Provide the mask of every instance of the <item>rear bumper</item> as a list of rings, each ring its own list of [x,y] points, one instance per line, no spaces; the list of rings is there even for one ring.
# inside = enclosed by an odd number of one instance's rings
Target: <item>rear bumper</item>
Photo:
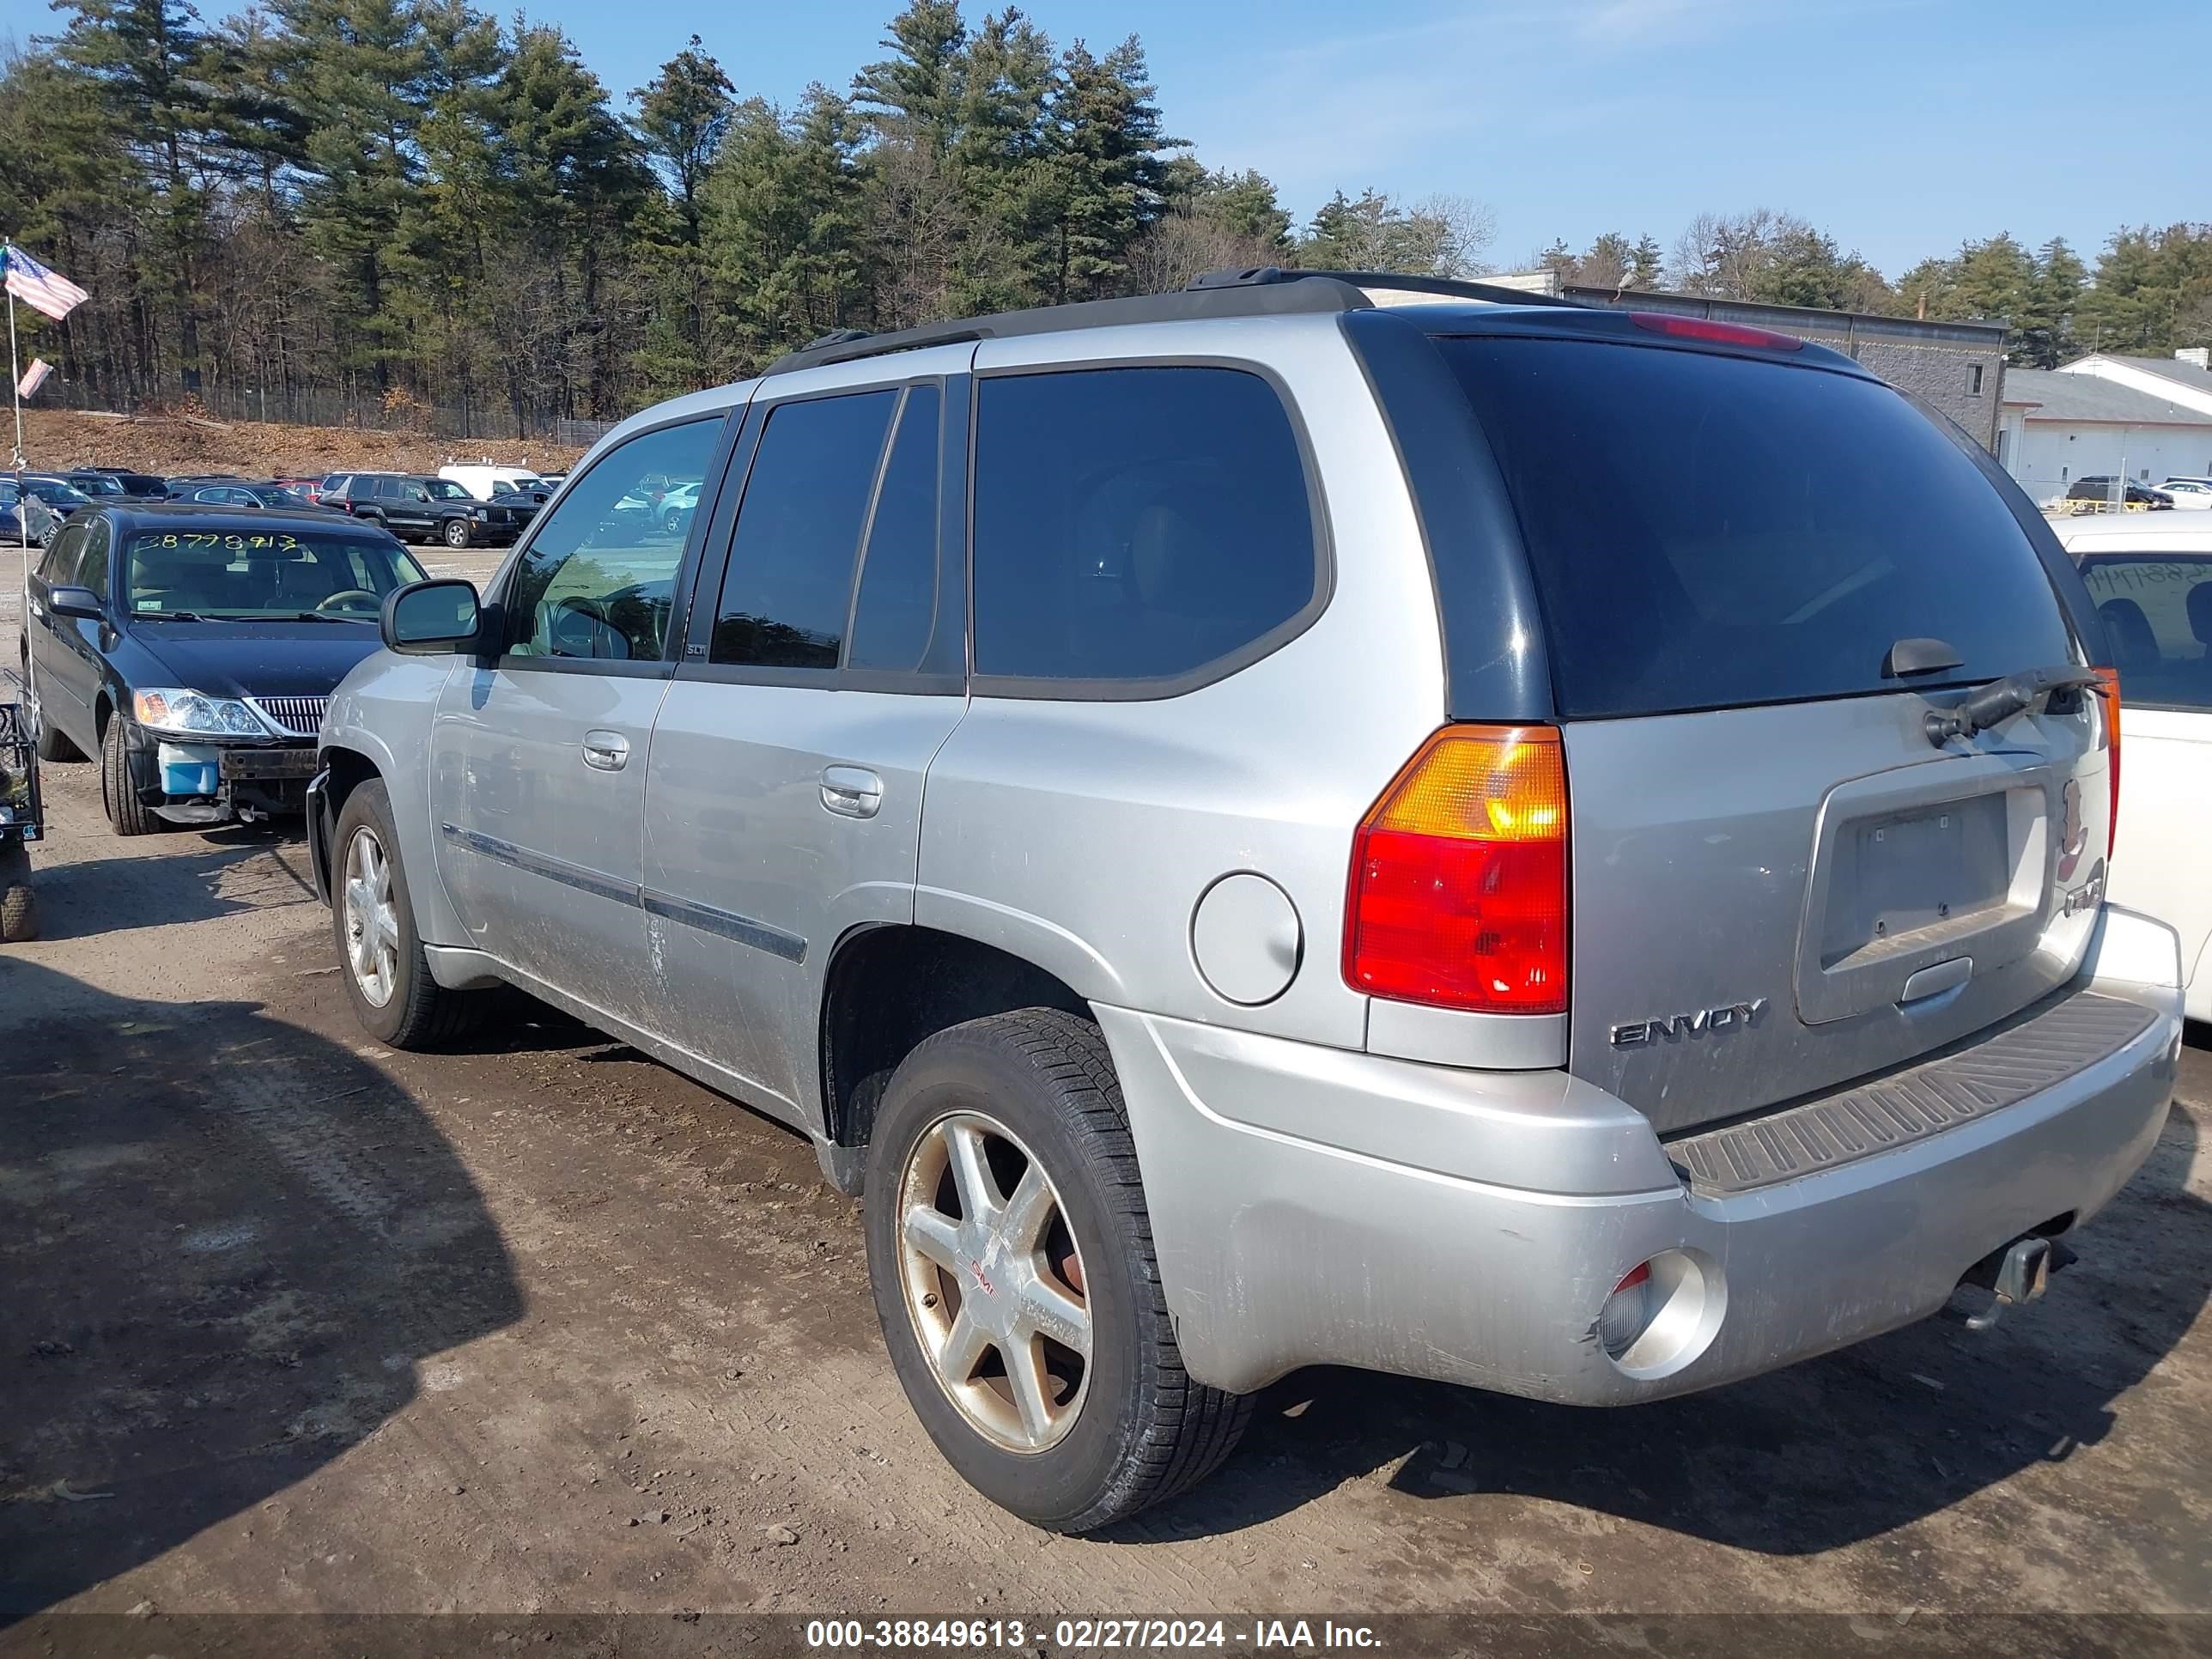
[[[1169,1303],[1191,1374],[1224,1389],[1245,1392],[1303,1364],[1332,1363],[1446,1380],[1557,1401],[1610,1406],[1680,1394],[1770,1370],[1917,1320],[1942,1308],[1969,1267],[2023,1232],[2084,1220],[2110,1200],[2149,1153],[2171,1100],[2181,1030],[2180,969],[2172,932],[2149,920],[2107,908],[2082,975],[2070,988],[2140,1003],[2152,1016],[2135,1036],[2051,1087],[1897,1149],[1747,1191],[1712,1197],[1689,1189],[1645,1119],[1615,1098],[1560,1073],[1481,1073],[1387,1060],[1101,1007],[1135,1135]],[[1674,1319],[1680,1349],[1617,1364],[1596,1340],[1597,1311],[1626,1272],[1666,1250],[1690,1266]]]

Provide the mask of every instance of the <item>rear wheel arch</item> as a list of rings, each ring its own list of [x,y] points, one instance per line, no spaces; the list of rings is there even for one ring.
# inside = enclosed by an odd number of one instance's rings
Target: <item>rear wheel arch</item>
[[[858,928],[838,940],[825,975],[820,1012],[821,1099],[827,1143],[836,1149],[866,1148],[884,1089],[902,1060],[926,1039],[954,1025],[1020,1008],[1050,1007],[1090,1019],[1090,1005],[1062,979],[1024,957],[960,934],[915,925],[890,924]],[[864,1158],[839,1158],[831,1172],[840,1187],[857,1194]]]

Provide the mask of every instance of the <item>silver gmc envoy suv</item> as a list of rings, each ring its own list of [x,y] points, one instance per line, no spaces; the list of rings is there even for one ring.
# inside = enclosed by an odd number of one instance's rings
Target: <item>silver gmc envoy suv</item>
[[[872,1289],[891,1363],[942,1453],[984,1494],[1042,1528],[1095,1529],[1194,1484],[1230,1454],[1262,1384],[1315,1363],[1364,1367],[1600,1407],[1725,1384],[1953,1308],[1981,1323],[2040,1293],[2071,1236],[2138,1168],[2167,1109],[2181,1033],[2179,954],[2168,929],[2106,904],[2121,696],[2087,591],[2033,507],[1974,444],[1844,356],[1687,313],[1590,308],[1469,287],[1439,302],[1373,303],[1397,278],[1257,270],[1204,276],[1186,291],[820,341],[750,381],[673,400],[611,432],[541,512],[487,590],[430,580],[386,600],[384,643],[331,701],[311,810],[313,853],[361,1022],[393,1046],[434,1046],[517,986],[811,1137],[828,1179],[862,1200]]]

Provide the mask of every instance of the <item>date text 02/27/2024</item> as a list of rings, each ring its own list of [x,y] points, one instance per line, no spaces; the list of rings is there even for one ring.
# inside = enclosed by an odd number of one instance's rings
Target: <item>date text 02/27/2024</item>
[[[1218,1619],[1060,1619],[1049,1623],[1004,1618],[990,1620],[815,1620],[805,1626],[805,1642],[810,1650],[982,1650],[1047,1646],[1051,1651],[1139,1650],[1249,1648],[1258,1650],[1365,1650],[1380,1646],[1379,1638],[1370,1626],[1304,1620],[1256,1620],[1247,1624]]]

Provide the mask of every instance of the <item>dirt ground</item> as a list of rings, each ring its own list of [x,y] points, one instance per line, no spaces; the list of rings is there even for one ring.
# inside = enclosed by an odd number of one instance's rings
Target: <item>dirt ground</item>
[[[1747,1385],[1627,1412],[1593,1413],[1357,1374],[1305,1374],[1271,1390],[1242,1452],[1209,1486],[1109,1538],[1073,1541],[1037,1534],[972,1496],[940,1461],[902,1400],[874,1328],[855,1210],[823,1185],[801,1139],[580,1027],[527,1006],[464,1053],[406,1056],[366,1041],[351,1022],[301,843],[286,832],[234,830],[117,841],[102,822],[90,767],[48,768],[55,838],[35,858],[48,938],[0,957],[0,1648],[67,1652],[61,1613],[137,1611],[151,1652],[161,1618],[184,1613],[728,1612],[991,1616],[1159,1613],[1868,1613],[2033,1612],[2212,1612],[2212,1052],[2194,1047],[2159,1147],[2045,1301],[1983,1337],[1933,1322]]]
[[[583,451],[553,444],[492,440],[451,441],[409,433],[161,416],[127,416],[33,408],[25,413],[25,454],[33,469],[59,471],[89,465],[123,466],[163,475],[225,471],[252,477],[312,477],[349,468],[434,472],[447,463],[496,463],[554,472],[573,465]]]

